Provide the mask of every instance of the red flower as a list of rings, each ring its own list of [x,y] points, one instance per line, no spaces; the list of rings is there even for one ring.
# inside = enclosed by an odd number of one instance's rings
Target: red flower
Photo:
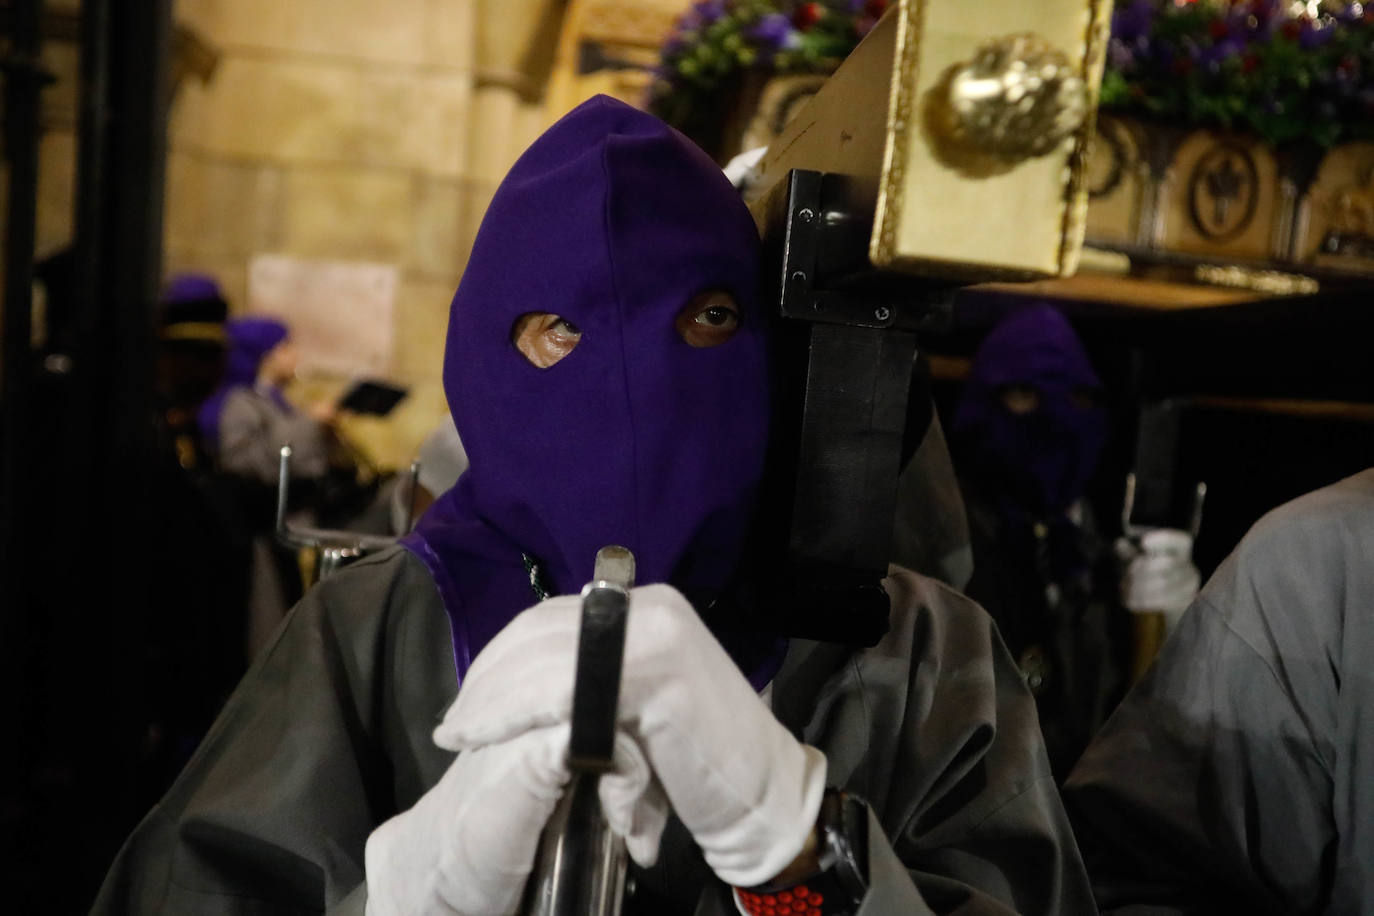
[[[1290,39],[1297,39],[1302,30],[1302,26],[1298,22],[1290,20],[1286,22],[1281,26],[1281,30],[1284,36]]]
[[[888,0],[868,0],[864,8],[864,12],[875,19],[880,18],[886,10],[888,4]]]
[[[793,16],[793,23],[800,31],[806,31],[813,27],[825,15],[825,11],[819,2],[807,2],[798,7]]]
[[[1209,34],[1214,39],[1219,39],[1225,37],[1228,31],[1228,26],[1223,20],[1213,20],[1209,25]]]
[[[1242,60],[1242,68],[1243,72],[1248,73],[1253,72],[1259,65],[1259,60],[1257,56],[1253,54],[1247,54]]]

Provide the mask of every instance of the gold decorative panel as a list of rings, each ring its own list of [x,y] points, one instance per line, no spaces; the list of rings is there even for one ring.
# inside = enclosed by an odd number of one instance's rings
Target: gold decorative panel
[[[1081,246],[1084,220],[1083,162],[1091,135],[1110,9],[1110,0],[1030,0],[1013,4],[995,0],[905,0],[887,14],[770,149],[760,169],[766,186],[796,167],[851,175],[876,206],[870,258],[876,266],[923,274],[961,278],[1054,276],[1073,272]]]
[[[1166,210],[1163,248],[1194,254],[1260,260],[1269,258],[1274,249],[1281,215],[1277,162],[1271,149],[1253,138],[1199,130],[1182,142],[1174,157],[1165,194]]]
[[[1088,199],[1086,238],[1088,242],[1109,245],[1133,244],[1137,237],[1143,170],[1136,135],[1124,121],[1100,114],[1093,139],[1088,149],[1084,174],[1084,184]]]
[[[1374,143],[1352,143],[1332,150],[1324,159],[1309,192],[1305,226],[1300,231],[1298,253],[1301,261],[1331,268],[1374,271]]]

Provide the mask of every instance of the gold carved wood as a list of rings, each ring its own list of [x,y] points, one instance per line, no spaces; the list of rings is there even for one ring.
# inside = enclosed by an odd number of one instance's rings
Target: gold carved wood
[[[548,91],[546,110],[549,123],[595,94],[606,94],[642,108],[652,77],[651,72],[659,58],[659,48],[671,29],[675,19],[690,5],[687,0],[569,0]]]
[[[869,258],[878,266],[924,274],[964,278],[1023,278],[1073,273],[1081,245],[1085,208],[1081,170],[1091,131],[1106,35],[1110,0],[1039,0],[1010,4],[997,0],[902,0],[882,20],[771,147],[761,166],[764,185],[779,181],[791,167],[848,174],[877,209]],[[975,78],[971,99],[988,86],[1022,87],[1001,106],[975,106],[966,136],[951,138],[942,108],[961,109],[950,101],[962,67]],[[1044,142],[1014,134],[1022,127],[1060,131],[1065,123],[1054,100],[1041,107],[1042,90],[1057,92],[1067,83],[1077,84],[1081,93],[1076,103],[1087,113],[1063,139]],[[949,140],[996,140],[978,155],[951,156]],[[1006,64],[1006,73],[989,77],[979,67],[989,61]],[[1005,49],[1031,52],[1030,63],[1022,65],[1001,52]]]
[[[1273,253],[1280,214],[1278,167],[1272,150],[1256,139],[1201,130],[1188,136],[1177,150],[1169,174],[1165,198],[1167,208],[1163,246],[1169,250],[1205,256],[1228,257],[1264,261]]]
[[[1332,150],[1324,159],[1309,192],[1305,224],[1300,230],[1297,252],[1301,261],[1328,268],[1374,271],[1374,143],[1352,143]]]
[[[1086,223],[1086,240],[1090,243],[1110,245],[1130,245],[1136,241],[1144,166],[1141,160],[1136,135],[1124,121],[1107,115],[1100,115],[1092,142],[1089,147],[1084,173],[1084,184],[1088,199]]]

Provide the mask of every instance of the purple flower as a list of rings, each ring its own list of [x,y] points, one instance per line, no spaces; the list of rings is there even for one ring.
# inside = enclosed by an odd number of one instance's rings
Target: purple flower
[[[1108,55],[1111,67],[1120,72],[1125,73],[1131,72],[1135,67],[1136,60],[1132,51],[1123,40],[1114,36],[1109,42]]]
[[[1363,19],[1363,4],[1358,6],[1354,3],[1348,3],[1339,11],[1335,15],[1336,20],[1348,24],[1358,22]]]
[[[726,12],[726,6],[724,0],[699,0],[693,8],[701,24],[708,25],[720,19]]]
[[[1241,53],[1245,43],[1236,37],[1228,37],[1220,40],[1201,51],[1197,58],[1198,62],[1210,74],[1219,74],[1224,61]]]
[[[1315,23],[1307,23],[1299,34],[1299,43],[1302,48],[1312,49],[1325,44],[1334,36],[1334,27],[1320,27]]]
[[[1150,0],[1134,0],[1130,4],[1118,9],[1113,15],[1112,34],[1128,42],[1147,35],[1153,25],[1156,14],[1155,4]]]
[[[766,48],[774,50],[786,49],[795,45],[796,38],[790,18],[782,13],[771,13],[762,17],[748,32],[749,37],[763,44]]]

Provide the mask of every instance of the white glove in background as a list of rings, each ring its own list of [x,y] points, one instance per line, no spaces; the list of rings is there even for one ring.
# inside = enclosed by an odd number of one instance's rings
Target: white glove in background
[[[767,152],[767,146],[754,148],[736,155],[724,166],[723,170],[726,176],[742,195],[748,198],[758,179],[756,168],[759,163]]]
[[[462,752],[441,779],[414,806],[378,827],[367,840],[365,858],[368,885],[367,916],[386,916],[507,914],[515,912],[530,872],[540,836],[570,777],[566,764],[570,728],[565,724],[527,731],[508,740]],[[599,787],[603,805],[616,832],[629,833],[632,817],[639,816],[639,834],[628,845],[637,858],[654,858],[668,808],[660,793],[644,800],[653,775],[634,742],[620,735],[616,745],[617,773],[601,777]]]
[[[796,857],[815,824],[825,786],[826,766],[822,752],[797,742],[775,718],[681,594],[665,584],[632,589],[618,722],[645,752],[675,811],[693,835],[715,873],[729,884],[748,887],[770,880]],[[550,599],[521,614],[494,639],[474,662],[449,714],[436,732],[436,740],[448,747],[479,748],[569,720],[581,601],[573,596]]]
[[[1148,531],[1141,537],[1138,548],[1128,542],[1118,545],[1118,551],[1126,562],[1121,584],[1121,595],[1124,606],[1132,612],[1159,612],[1164,614],[1171,629],[1196,597],[1200,584],[1200,574],[1191,559],[1193,539],[1186,531],[1162,528]]]

